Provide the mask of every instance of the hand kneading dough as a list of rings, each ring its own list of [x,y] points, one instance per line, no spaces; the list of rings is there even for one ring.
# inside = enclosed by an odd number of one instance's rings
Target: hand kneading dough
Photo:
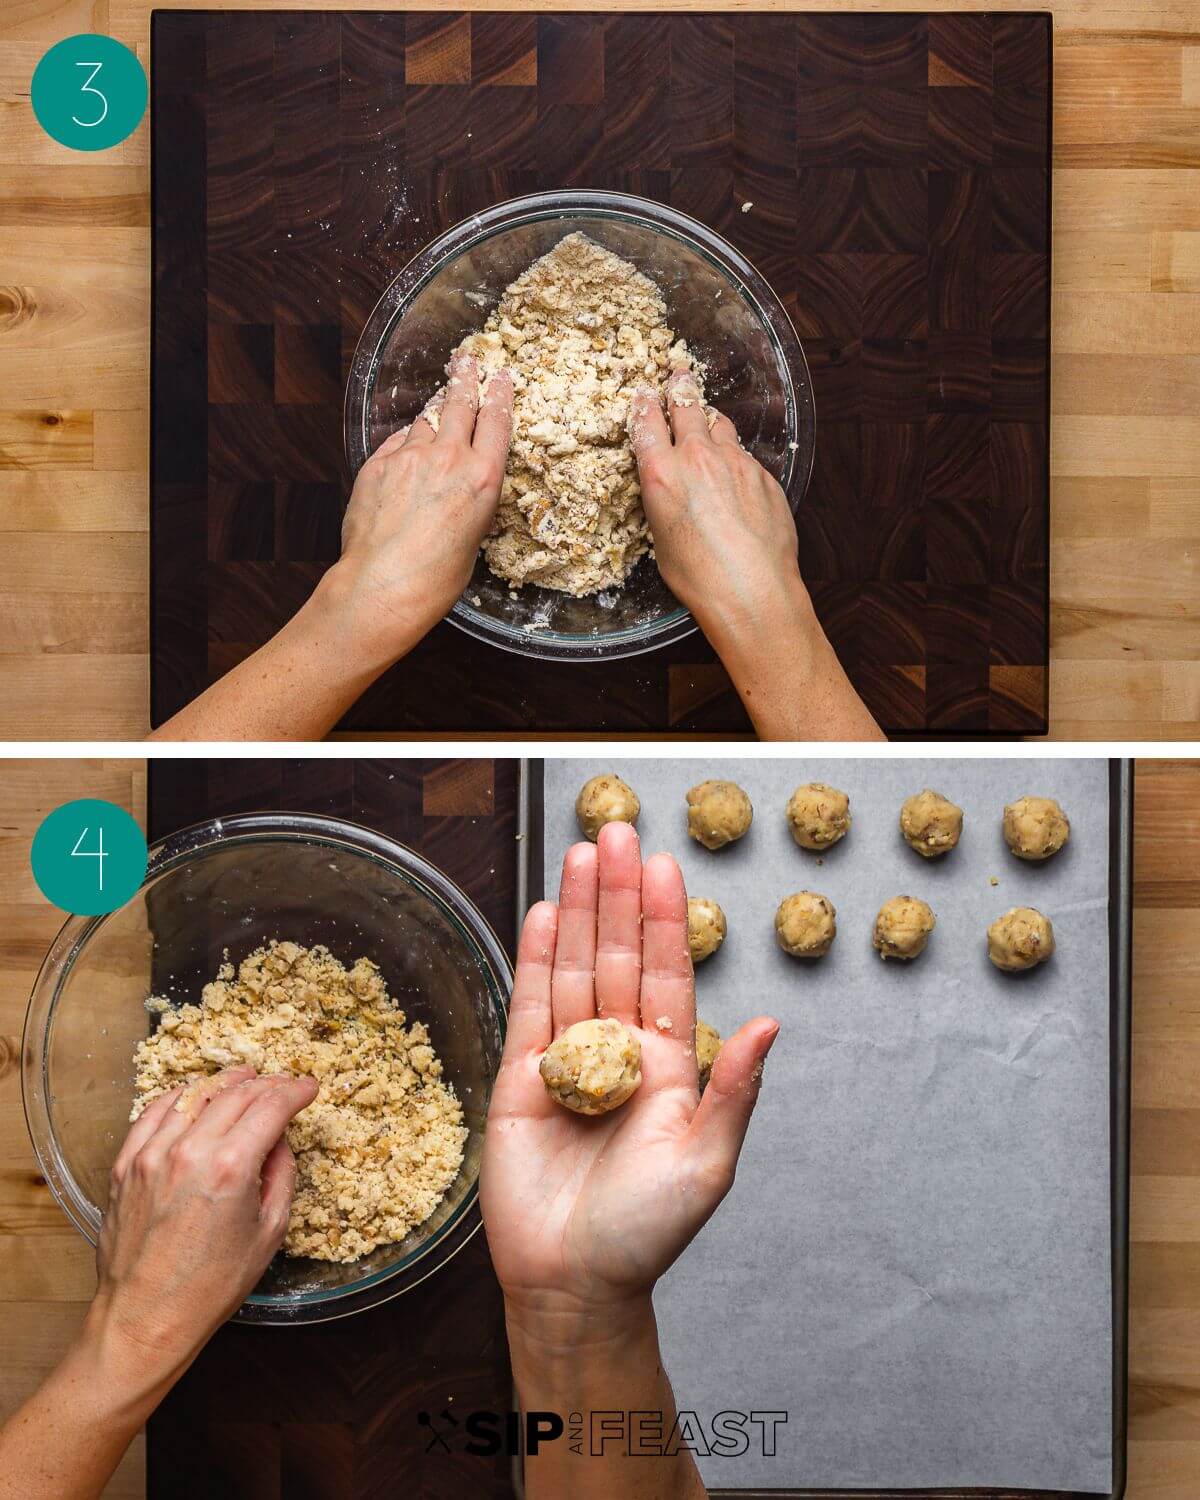
[[[931,907],[923,900],[907,895],[901,895],[890,899],[880,909],[875,922],[873,943],[883,959],[912,960],[924,950],[929,936],[937,922]]]
[[[722,1039],[716,1029],[704,1021],[697,1019],[695,1039],[700,1089],[704,1088],[708,1081],[712,1067],[722,1047]]]
[[[721,780],[707,780],[690,789],[687,793],[689,835],[710,850],[716,850],[743,837],[751,826],[753,811],[749,797],[735,782]]]
[[[1019,971],[1029,969],[1049,959],[1056,949],[1051,921],[1034,908],[1019,907],[1008,910],[990,926],[987,933],[988,955],[992,963],[1004,971]]]
[[[595,1116],[616,1109],[630,1098],[641,1084],[641,1045],[637,1036],[614,1018],[584,1020],[567,1028],[543,1053],[539,1069],[545,1085],[556,1102],[578,1113]]]
[[[640,813],[640,801],[636,794],[622,779],[612,774],[594,776],[584,784],[576,799],[576,814],[581,830],[590,841],[596,842],[601,828],[609,822],[626,822],[635,825]]]
[[[808,850],[822,850],[834,844],[844,837],[851,827],[848,796],[845,792],[821,783],[812,783],[796,787],[787,805],[786,816],[795,842]]]
[[[780,947],[791,956],[802,958],[820,958],[828,952],[836,936],[836,909],[826,896],[804,890],[786,897],[777,910],[775,917],[776,936]]]
[[[1070,830],[1068,818],[1057,801],[1053,799],[1026,796],[1005,807],[1003,823],[1004,838],[1012,853],[1022,859],[1032,861],[1044,860],[1059,852],[1068,841]]]
[[[926,789],[910,797],[903,803],[900,815],[900,829],[907,844],[925,858],[935,858],[948,852],[958,844],[963,824],[963,810],[932,789]]]
[[[693,964],[703,961],[714,954],[724,941],[727,931],[727,922],[721,907],[714,901],[707,898],[688,898],[688,941],[690,954]]]

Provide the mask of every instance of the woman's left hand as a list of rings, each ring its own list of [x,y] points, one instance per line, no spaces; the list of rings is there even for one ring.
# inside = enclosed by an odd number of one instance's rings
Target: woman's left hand
[[[693,972],[687,944],[687,900],[681,871],[671,856],[657,853],[643,867],[637,835],[630,825],[615,822],[602,828],[597,846],[579,843],[565,856],[559,905],[543,901],[530,910],[522,934],[505,1051],[489,1110],[481,1183],[483,1215],[494,1265],[513,1314],[554,1305],[611,1319],[626,1305],[640,1303],[717,1207],[730,1185],[759,1089],[762,1063],[779,1029],[767,1016],[750,1021],[725,1042],[702,1099],[698,1090]],[[614,1018],[638,1033],[643,1083],[627,1104],[599,1118],[576,1115],[552,1100],[539,1074],[539,1059],[551,1040],[573,1023],[600,1015]]]

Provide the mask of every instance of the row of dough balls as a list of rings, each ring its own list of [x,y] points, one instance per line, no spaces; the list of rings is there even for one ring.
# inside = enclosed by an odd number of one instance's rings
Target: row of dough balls
[[[689,836],[712,851],[741,839],[751,827],[754,812],[749,796],[737,783],[726,780],[705,780],[686,793]],[[844,791],[819,782],[797,786],[787,803],[786,818],[796,844],[811,851],[823,851],[843,839],[851,829],[850,798]],[[1014,856],[1029,861],[1043,861],[1058,853],[1070,839],[1070,823],[1056,799],[1025,795],[1004,808],[1002,828],[1005,840]],[[900,830],[907,844],[924,858],[938,858],[958,845],[963,826],[963,809],[939,793],[928,788],[904,800],[899,817]],[[595,842],[602,826],[614,820],[636,824],[641,808],[640,798],[623,779],[611,773],[595,776],[583,785],[576,800],[576,816],[585,837]]]
[[[549,1093],[560,1105],[576,1113],[599,1116],[625,1104],[641,1084],[641,1043],[636,1033],[612,1018],[597,1018],[573,1024],[544,1051],[538,1070]],[[707,780],[687,791],[689,835],[712,851],[744,837],[754,817],[750,797],[732,781]],[[848,794],[821,783],[808,783],[795,789],[785,811],[796,844],[813,851],[828,848],[845,836],[851,828]],[[988,956],[996,966],[1008,972],[1033,968],[1055,952],[1051,921],[1033,908],[1012,908],[988,927]],[[828,952],[836,936],[836,909],[826,896],[806,891],[786,897],[775,914],[778,944],[792,956],[816,960]],[[1027,796],[1004,808],[1004,837],[1016,857],[1041,861],[1060,851],[1069,838],[1069,821],[1055,800]],[[941,856],[957,846],[963,826],[962,809],[929,788],[905,800],[899,826],[907,843],[926,859]],[[905,894],[887,901],[876,916],[873,941],[882,958],[912,960],[923,951],[937,920],[925,901]],[[637,822],[641,800],[622,778],[610,773],[591,778],[577,795],[576,814],[583,834],[594,842],[607,822]],[[688,899],[688,941],[694,964],[716,953],[727,933],[727,921],[720,905],[708,898]],[[717,1029],[698,1018],[694,1040],[700,1089],[704,1089],[723,1044]]]
[[[622,1106],[641,1086],[641,1041],[636,1033],[611,1017],[581,1021],[566,1029],[543,1053],[538,1069],[550,1096],[564,1108],[586,1115],[601,1115]],[[999,969],[1011,972],[1029,969],[1048,959],[1055,952],[1051,921],[1033,908],[1014,908],[996,920],[987,930],[988,956]],[[775,913],[777,939],[785,951],[798,958],[817,959],[827,954],[836,936],[836,909],[825,895],[802,891],[786,898]],[[875,920],[874,945],[883,958],[913,959],[922,952],[937,920],[927,902],[904,894],[885,903]],[[717,903],[701,898],[689,900],[689,939],[694,961],[710,956],[725,938],[725,917]],[[723,1044],[717,1029],[698,1018],[694,1040],[700,1089],[704,1089]],[[697,915],[701,919],[703,939],[699,953],[695,939]],[[670,1024],[660,1019],[656,1025],[665,1030]]]
[[[987,952],[992,964],[1007,972],[1026,970],[1050,958],[1055,948],[1051,920],[1032,907],[1015,907],[1000,916],[987,928]],[[774,922],[778,945],[793,958],[819,959],[829,952],[837,933],[836,910],[829,898],[809,890],[786,896],[776,911]],[[876,916],[872,943],[883,959],[911,960],[921,955],[937,922],[928,902],[910,895],[899,895],[885,902]],[[718,950],[727,935],[727,920],[718,902],[699,896],[688,900],[688,941],[693,964],[706,960]]]

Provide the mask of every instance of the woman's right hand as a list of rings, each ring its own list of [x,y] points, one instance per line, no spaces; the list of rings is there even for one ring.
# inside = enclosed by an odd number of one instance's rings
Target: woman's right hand
[[[717,611],[735,621],[753,619],[767,600],[790,596],[807,599],[797,562],[798,540],[792,515],[782,488],[742,446],[731,420],[719,413],[711,428],[694,374],[676,369],[666,384],[666,414],[656,393],[646,388],[634,393],[628,430],[639,468],[643,502],[653,537],[657,565],[668,586],[711,636],[723,623]]]

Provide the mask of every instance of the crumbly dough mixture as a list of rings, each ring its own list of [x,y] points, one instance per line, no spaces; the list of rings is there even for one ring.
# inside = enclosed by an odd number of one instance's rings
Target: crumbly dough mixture
[[[383,1244],[399,1241],[431,1215],[459,1173],[468,1134],[459,1102],[421,1022],[411,1024],[389,995],[377,965],[361,957],[348,969],[326,949],[276,941],[249,955],[236,969],[226,961],[197,1004],[151,999],[148,1007],[161,1017],[157,1031],[137,1045],[135,1119],[156,1096],[231,1066],[250,1064],[261,1073],[311,1074],[319,1083],[318,1096],[289,1125],[286,1135],[297,1161],[297,1183],[284,1249],[287,1255],[342,1262],[354,1261]]]
[[[490,570],[516,587],[532,583],[580,597],[621,585],[651,543],[627,427],[630,399],[639,385],[659,391],[674,368],[688,368],[703,376],[685,343],[669,328],[661,289],[630,263],[577,232],[568,235],[510,284],[481,331],[468,336],[459,347],[477,358],[483,383],[506,365],[513,373],[515,396],[512,442],[497,515],[483,548]]]

